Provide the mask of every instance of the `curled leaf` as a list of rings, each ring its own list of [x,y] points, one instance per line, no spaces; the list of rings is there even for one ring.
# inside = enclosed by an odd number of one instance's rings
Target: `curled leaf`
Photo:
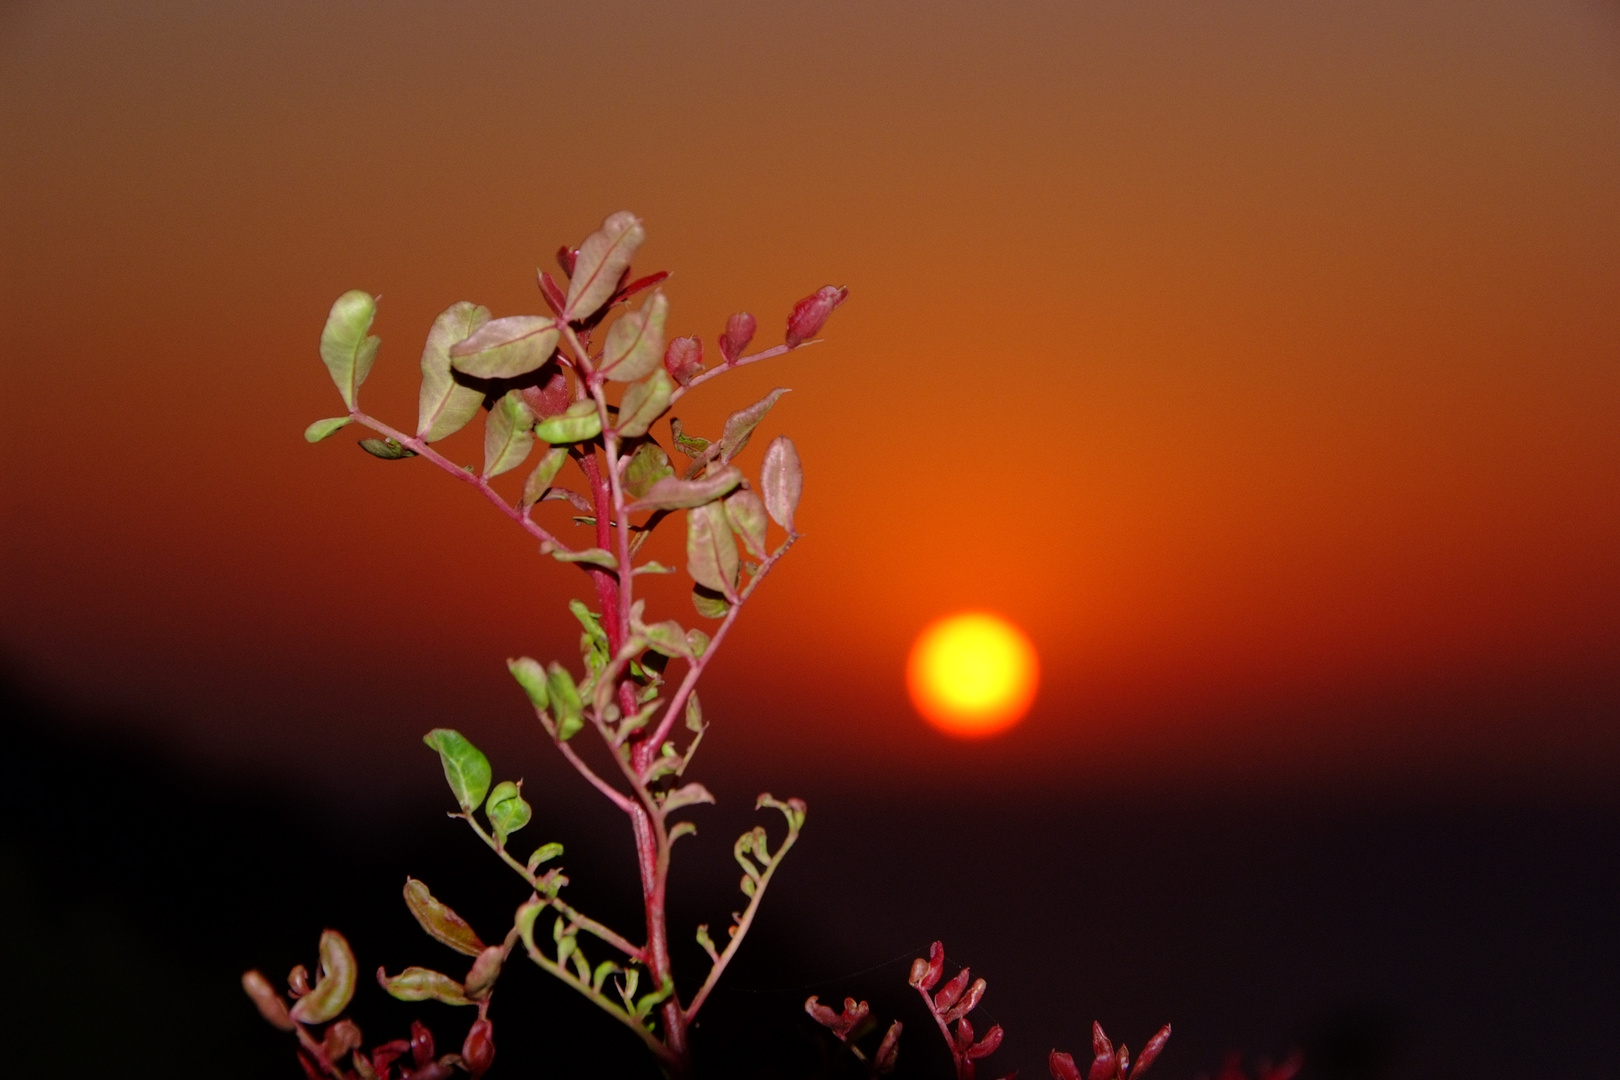
[[[723,618],[730,609],[730,604],[723,594],[698,584],[693,590],[692,597],[695,610],[704,617],[714,619]]]
[[[486,421],[484,443],[485,463],[483,475],[486,479],[502,474],[521,465],[533,447],[534,439],[531,429],[533,418],[520,393],[515,390],[504,395],[491,410]]]
[[[703,785],[695,782],[669,792],[664,796],[662,805],[666,813],[691,805],[715,803],[715,798]]]
[[[535,434],[541,439],[551,444],[579,442],[594,438],[601,433],[600,415],[594,401],[587,399],[571,404],[563,413],[545,418],[535,426]]]
[[[683,480],[671,476],[656,481],[643,496],[626,508],[628,512],[683,509],[701,506],[720,498],[741,483],[743,478],[740,471],[731,466],[694,480]]]
[[[524,315],[503,317],[485,323],[469,336],[448,349],[453,368],[468,375],[483,378],[511,378],[534,371],[545,364],[555,350],[559,335],[558,321],[552,317]]]
[[[762,501],[752,490],[738,489],[730,494],[723,503],[728,521],[750,555],[758,559],[766,559],[766,510]]]
[[[548,701],[547,681],[544,667],[537,661],[528,657],[522,657],[515,660],[509,658],[507,662],[510,672],[525,692],[536,709],[546,709]]]
[[[397,441],[391,438],[382,439],[372,438],[360,439],[358,444],[362,449],[372,456],[385,460],[399,460],[417,456],[416,452],[407,448]]]
[[[532,812],[530,806],[522,797],[519,785],[509,781],[502,781],[491,792],[484,809],[499,844],[503,847],[509,835],[523,828],[531,819]]]
[[[541,864],[561,856],[564,850],[563,845],[554,841],[543,845],[533,852],[526,863],[527,868],[532,874]]]
[[[345,416],[319,420],[312,423],[305,429],[304,438],[311,444],[320,442],[351,422],[351,417]]]
[[[788,531],[793,533],[795,516],[802,492],[802,470],[797,452],[791,440],[785,436],[778,436],[767,449],[761,471],[761,484],[764,504],[771,518]]]
[[[567,669],[556,663],[551,663],[548,668],[548,687],[559,740],[567,741],[583,727],[583,703],[576,684]]]
[[[465,979],[466,995],[474,1000],[479,1000],[487,996],[492,989],[500,973],[505,957],[505,950],[500,946],[490,946],[481,952],[475,960]]]
[[[592,564],[608,569],[617,569],[618,563],[616,556],[602,548],[593,547],[575,551],[566,551],[559,549],[554,549],[547,552],[560,562]]]
[[[293,1020],[306,1024],[322,1024],[335,1019],[346,1008],[353,996],[356,980],[355,960],[348,944],[341,934],[333,930],[325,930],[321,936],[319,950],[320,962],[319,973],[315,987],[291,1006],[290,1015]]]
[[[460,733],[452,729],[439,728],[431,731],[424,738],[425,744],[439,753],[447,780],[462,810],[469,813],[482,803],[490,785],[491,771],[487,758]]]
[[[473,418],[483,401],[483,392],[457,383],[453,377],[450,348],[470,336],[491,319],[489,309],[463,300],[453,305],[438,316],[429,332],[421,358],[421,382],[419,392],[419,421],[416,435],[431,443],[456,432]]]
[[[408,878],[404,888],[404,898],[408,908],[426,933],[441,943],[463,954],[476,956],[486,947],[467,922],[454,911],[433,896],[425,883],[413,878]]]
[[[568,456],[567,451],[559,447],[549,448],[526,479],[520,501],[520,507],[526,509],[542,499],[566,461]]]
[[[352,290],[340,296],[331,307],[320,339],[320,354],[347,407],[352,411],[356,406],[358,389],[368,375],[380,344],[380,339],[368,333],[376,312],[375,298],[362,290]]]
[[[577,322],[595,313],[614,293],[635,252],[645,239],[645,230],[640,220],[627,210],[608,216],[600,228],[585,239],[573,256],[572,267],[565,267],[572,276],[566,300],[565,319]]]
[[[597,370],[603,376],[614,381],[631,382],[642,378],[660,366],[664,348],[664,329],[668,308],[667,298],[660,292],[654,292],[640,309],[622,316],[609,329]]]
[[[654,442],[648,441],[638,446],[632,455],[624,476],[624,490],[633,498],[641,498],[657,481],[674,475],[674,470],[665,451]]]
[[[893,1071],[896,1065],[899,1041],[903,1028],[901,1021],[896,1020],[889,1027],[873,1058],[874,1070],[879,1075],[885,1075]]]
[[[412,966],[393,976],[388,976],[384,968],[379,968],[377,972],[378,982],[387,993],[399,1000],[411,1002],[433,1000],[452,1005],[472,1005],[463,985],[445,974],[427,968]]]

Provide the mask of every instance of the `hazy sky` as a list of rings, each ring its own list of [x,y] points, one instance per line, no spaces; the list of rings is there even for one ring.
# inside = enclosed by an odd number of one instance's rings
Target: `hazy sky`
[[[828,282],[851,290],[818,347],[713,383],[681,416],[699,432],[775,385],[792,387],[762,433],[791,432],[807,464],[802,543],[766,586],[711,676],[712,756],[756,774],[884,782],[1158,783],[1612,781],[1620,770],[1620,11],[1599,2],[928,3],[19,4],[0,17],[4,163],[4,551],[0,649],[34,684],[228,764],[382,794],[426,727],[450,723],[511,754],[532,734],[504,657],[575,655],[564,600],[585,588],[466,490],[420,462],[378,463],[347,434],[310,448],[300,430],[339,406],[314,349],[327,306],[348,287],[380,293],[381,358],[365,393],[371,410],[404,426],[414,419],[416,360],[433,315],[463,298],[505,314],[540,313],[533,271],[619,208],[642,214],[651,234],[637,268],[671,268],[671,331],[714,338],[732,310],[754,311],[770,344],[793,300]],[[1031,719],[997,744],[948,746],[909,713],[900,680],[905,649],[923,622],[958,607],[992,607],[1028,628],[1047,678]],[[475,461],[477,425],[445,446]],[[667,614],[696,621],[673,592]]]

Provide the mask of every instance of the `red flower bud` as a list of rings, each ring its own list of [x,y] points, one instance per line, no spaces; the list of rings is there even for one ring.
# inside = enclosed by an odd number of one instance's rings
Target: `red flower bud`
[[[835,309],[847,298],[848,290],[842,287],[825,286],[810,296],[803,299],[796,304],[788,319],[785,342],[790,348],[796,347],[817,334]]]
[[[727,364],[733,364],[738,360],[754,336],[756,325],[754,317],[746,311],[732,315],[728,320],[726,328],[719,340],[720,349]]]
[[[556,255],[558,262],[564,273],[572,277],[578,255],[578,250],[569,248],[565,245],[558,248]]]
[[[433,1061],[435,1046],[434,1038],[430,1030],[419,1021],[413,1021],[411,1027],[410,1049],[414,1060],[418,1068],[424,1068]]]

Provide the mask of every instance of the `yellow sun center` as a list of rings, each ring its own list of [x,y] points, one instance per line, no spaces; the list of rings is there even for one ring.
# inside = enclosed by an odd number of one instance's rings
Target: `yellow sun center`
[[[936,620],[922,631],[911,651],[907,673],[908,685],[914,705],[929,722],[946,733],[970,737],[991,735],[1018,723],[1032,702],[1037,684],[1037,664],[1034,650],[1026,635],[1005,620],[987,613],[964,613]]]

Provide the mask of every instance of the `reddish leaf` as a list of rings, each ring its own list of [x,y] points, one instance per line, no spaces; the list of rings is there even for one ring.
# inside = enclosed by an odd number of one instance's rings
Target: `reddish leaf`
[[[835,309],[847,298],[848,290],[842,287],[826,286],[797,303],[788,318],[785,342],[790,348],[796,347],[817,334]]]
[[[263,1018],[270,1024],[283,1031],[290,1032],[295,1030],[296,1026],[289,1014],[288,1006],[264,976],[255,969],[242,975],[242,985],[244,990],[252,1000]]]
[[[949,1023],[967,1015],[979,1004],[986,990],[986,982],[982,979],[974,981],[965,994],[945,1015],[945,1021]]]
[[[695,375],[703,370],[703,348],[701,340],[695,336],[673,338],[666,347],[663,363],[666,369],[680,386],[688,386]]]
[[[577,249],[571,249],[565,245],[559,247],[556,256],[558,263],[565,274],[572,278],[579,253]]]
[[[308,1077],[312,1080],[328,1080],[326,1074],[318,1068],[314,1061],[303,1051],[298,1050],[298,1059]]]
[[[609,216],[599,229],[586,238],[578,251],[572,268],[565,315],[570,320],[584,319],[599,311],[617,291],[634,253],[645,238],[645,230],[639,219],[629,212],[620,212]]]
[[[554,315],[560,317],[566,302],[565,294],[549,273],[543,270],[538,272],[539,287],[543,298]]]
[[[968,968],[964,967],[934,996],[934,1007],[936,1011],[942,1013],[950,1009],[962,995],[968,984],[970,977],[970,972]]]
[[[958,1022],[952,1038],[953,1051],[960,1056],[972,1045],[975,1033],[970,1021],[963,1019]]]
[[[670,276],[670,271],[661,271],[648,275],[625,284],[621,278],[620,287],[609,301],[609,305],[622,302],[642,291],[662,282]],[[631,268],[626,267],[623,277],[628,277]]]
[[[1049,1056],[1049,1069],[1053,1080],[1081,1080],[1081,1071],[1070,1054],[1052,1050]]]
[[[899,1039],[903,1029],[902,1023],[896,1019],[890,1026],[876,1052],[873,1060],[875,1071],[881,1076],[893,1071],[896,1063]]]
[[[727,322],[726,328],[719,339],[720,350],[727,364],[734,364],[740,357],[754,336],[757,322],[752,315],[746,312],[741,312],[731,316]]]
[[[360,1028],[352,1020],[344,1019],[331,1025],[326,1031],[322,1044],[322,1051],[330,1061],[336,1062],[361,1046],[362,1036]]]
[[[909,978],[910,985],[924,991],[931,991],[941,977],[944,959],[942,942],[936,941],[930,946],[930,955],[927,961],[920,959],[914,961]]]
[[[573,402],[568,379],[565,373],[558,369],[543,385],[524,387],[520,392],[523,400],[537,420],[563,413]]]
[[[994,1025],[982,1039],[968,1048],[964,1054],[969,1060],[977,1060],[988,1056],[998,1048],[1002,1041],[1004,1033],[1001,1025]]]

